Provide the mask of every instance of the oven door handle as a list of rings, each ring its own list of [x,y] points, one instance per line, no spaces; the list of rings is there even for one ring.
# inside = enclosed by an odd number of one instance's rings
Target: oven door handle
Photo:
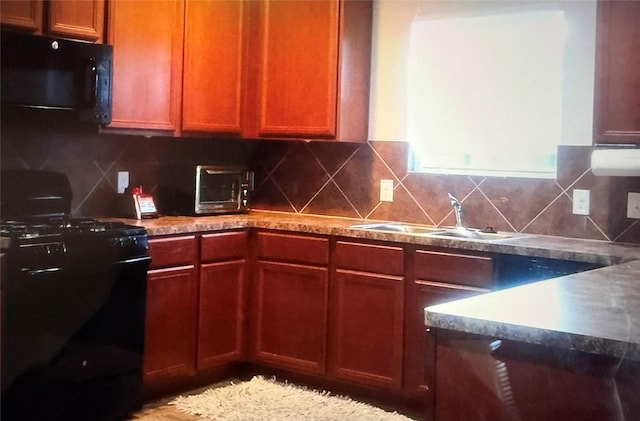
[[[42,269],[28,270],[24,270],[25,273],[30,276],[34,276],[47,273],[52,273],[61,271],[64,268],[60,267],[55,267],[51,268]]]
[[[144,256],[142,257],[138,257],[122,260],[116,261],[115,264],[126,264],[145,263],[150,263],[152,259],[148,256]]]

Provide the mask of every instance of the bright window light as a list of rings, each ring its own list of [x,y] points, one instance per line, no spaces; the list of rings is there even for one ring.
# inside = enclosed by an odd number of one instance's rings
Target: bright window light
[[[566,27],[564,12],[560,10],[534,10],[475,16],[432,18],[418,17],[412,22],[408,58],[408,133],[411,155],[409,161],[410,171],[435,173],[542,178],[555,178],[557,149],[562,133],[562,95],[563,61]]]

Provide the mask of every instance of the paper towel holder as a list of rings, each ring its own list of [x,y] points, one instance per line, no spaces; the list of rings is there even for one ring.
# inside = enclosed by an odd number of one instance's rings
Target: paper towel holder
[[[592,151],[591,156],[591,171],[596,176],[640,176],[640,150],[639,145],[596,145]]]

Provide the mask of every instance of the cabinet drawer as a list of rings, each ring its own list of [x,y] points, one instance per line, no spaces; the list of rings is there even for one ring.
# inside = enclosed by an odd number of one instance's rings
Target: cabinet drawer
[[[310,264],[324,265],[328,264],[328,238],[312,237],[273,233],[259,232],[257,235],[257,253],[259,258],[269,259],[290,262],[294,262]]]
[[[432,251],[418,250],[415,254],[415,278],[418,279],[437,282],[458,284],[482,288],[491,288],[493,275],[493,262],[491,257],[484,255],[458,254]]]
[[[337,268],[363,271],[377,273],[395,275],[403,275],[403,249],[399,247],[382,246],[367,244],[355,243],[339,241],[336,247],[336,260]]]
[[[197,264],[197,244],[195,236],[184,236],[182,237],[151,238],[149,241],[149,253],[151,257],[151,261],[150,268],[157,268],[175,266]]]
[[[228,232],[203,235],[201,239],[201,261],[205,262],[221,260],[227,260],[235,258],[242,258],[246,255],[247,243],[247,236],[246,231],[236,231],[232,232]]]

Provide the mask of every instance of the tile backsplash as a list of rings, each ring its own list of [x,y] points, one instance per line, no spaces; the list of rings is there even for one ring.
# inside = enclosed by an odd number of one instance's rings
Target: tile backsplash
[[[130,185],[142,185],[145,191],[155,193],[158,166],[164,163],[247,164],[256,172],[256,189],[252,197],[253,208],[297,213],[341,216],[364,219],[389,220],[436,225],[452,225],[456,223],[447,195],[448,191],[462,201],[466,225],[483,228],[489,226],[499,230],[621,242],[640,243],[640,220],[626,218],[627,192],[640,192],[640,177],[594,177],[589,168],[590,146],[566,146],[560,148],[558,178],[554,180],[416,174],[407,172],[407,144],[402,142],[371,142],[360,144],[347,143],[153,138],[107,134],[96,134],[96,130],[57,123],[36,125],[12,121],[3,121],[1,136],[1,168],[29,168],[63,172],[69,175],[73,190],[72,212],[74,216],[114,216],[113,204],[116,198],[116,175],[118,171],[130,171]],[[588,216],[572,215],[572,191],[577,188],[591,190],[591,212]],[[394,202],[380,202],[379,197],[380,179],[391,179],[394,183]]]
[[[48,127],[30,125],[12,120],[11,124],[3,122],[1,134],[1,168],[21,168],[45,170],[66,173],[70,181],[73,195],[71,208],[73,216],[91,216],[95,217],[118,216],[115,205],[117,197],[117,171],[129,171],[131,186],[143,186],[143,191],[155,194],[158,168],[164,163],[223,164],[240,165],[248,162],[255,147],[254,142],[240,140],[168,138],[98,134],[96,128],[81,127],[60,122],[52,122]]]
[[[455,225],[455,217],[446,194],[450,192],[462,202],[467,226],[483,228],[490,226],[497,230],[623,242],[640,243],[640,221],[626,218],[627,192],[640,190],[640,177],[594,177],[590,170],[590,146],[561,146],[558,155],[558,175],[556,180],[419,174],[407,172],[407,144],[403,142],[370,142],[363,144],[309,142],[265,142],[259,144],[252,160],[252,167],[256,172],[256,190],[252,199],[255,208],[310,214],[335,215],[364,219],[387,220],[435,225]],[[572,189],[587,189],[591,191],[591,211],[589,216],[573,215],[572,210]],[[394,180],[394,202],[381,202],[379,199],[380,179]]]

